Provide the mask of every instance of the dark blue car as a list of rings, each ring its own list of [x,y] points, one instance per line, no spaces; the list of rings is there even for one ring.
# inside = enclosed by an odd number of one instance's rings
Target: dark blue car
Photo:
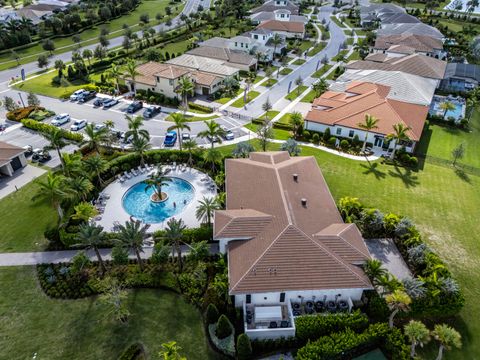
[[[168,131],[170,132],[167,132],[164,142],[164,146],[168,147],[172,147],[175,145],[177,138],[177,136],[176,132],[172,131]]]

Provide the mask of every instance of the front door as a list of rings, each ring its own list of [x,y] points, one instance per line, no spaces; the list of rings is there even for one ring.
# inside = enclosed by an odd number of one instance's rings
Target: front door
[[[377,136],[375,136],[374,146],[377,147],[381,147],[383,144],[383,139]]]
[[[205,95],[209,95],[210,93],[210,89],[205,87],[202,87],[202,94]]]

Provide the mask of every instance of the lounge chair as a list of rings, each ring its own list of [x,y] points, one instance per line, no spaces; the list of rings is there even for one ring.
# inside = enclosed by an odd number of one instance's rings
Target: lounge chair
[[[132,177],[132,175],[128,172],[124,172],[124,175],[127,179],[131,179]]]
[[[139,173],[134,169],[131,169],[131,174],[132,172],[133,176],[136,176],[134,177],[138,176]]]

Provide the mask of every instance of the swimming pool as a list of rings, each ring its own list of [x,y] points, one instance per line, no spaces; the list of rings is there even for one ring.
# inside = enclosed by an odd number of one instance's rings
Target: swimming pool
[[[443,117],[445,112],[440,107],[443,102],[447,101],[455,105],[455,110],[450,110],[446,112],[445,118],[447,121],[449,117],[453,117],[457,121],[464,117],[464,111],[465,105],[463,101],[457,100],[452,100],[443,98],[435,97],[433,100],[429,110],[430,115],[435,115]]]
[[[128,189],[125,193],[122,200],[122,204],[126,212],[138,219],[142,220],[146,223],[159,223],[179,213],[193,200],[195,191],[192,185],[188,182],[179,178],[171,177],[172,181],[166,186],[162,187],[162,192],[168,193],[168,199],[161,203],[154,203],[149,199],[154,192],[154,188],[146,189],[147,185],[143,182],[139,182]]]

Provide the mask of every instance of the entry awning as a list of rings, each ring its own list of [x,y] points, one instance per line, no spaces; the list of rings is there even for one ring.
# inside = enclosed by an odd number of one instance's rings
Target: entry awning
[[[263,306],[261,307],[255,307],[255,322],[281,321],[282,319],[282,311],[281,306]]]

